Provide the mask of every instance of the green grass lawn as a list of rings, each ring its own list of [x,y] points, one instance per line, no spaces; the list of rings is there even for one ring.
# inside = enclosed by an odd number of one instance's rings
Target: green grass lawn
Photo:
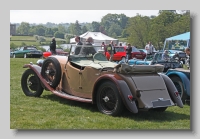
[[[14,45],[16,47],[27,45],[28,46],[32,46],[30,45],[36,46],[49,45],[52,39],[52,37],[44,37],[46,41],[44,42],[39,43],[38,40],[37,42],[34,36],[11,36],[10,39],[10,46],[11,44]],[[65,39],[57,38],[56,39],[57,45],[59,45],[65,43],[66,40]]]
[[[26,59],[22,58],[10,58],[10,129],[124,129],[139,130],[152,129],[156,130],[160,129],[167,130],[172,129],[170,130],[180,129],[191,130],[190,113],[190,106],[184,104],[184,108],[180,108],[176,106],[170,107],[163,113],[155,112],[140,111],[137,115],[126,111],[119,117],[114,117],[103,114],[99,112],[96,105],[78,102],[64,99],[54,95],[49,91],[44,91],[40,98],[30,97],[25,96],[21,88],[21,77],[23,73],[26,69],[23,68],[23,65],[31,62],[35,63],[39,59],[29,58]]]

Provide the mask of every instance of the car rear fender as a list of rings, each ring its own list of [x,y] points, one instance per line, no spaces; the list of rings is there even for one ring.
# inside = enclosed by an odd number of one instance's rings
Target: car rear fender
[[[177,90],[171,79],[166,75],[164,74],[160,74],[160,75],[163,79],[165,83],[170,96],[173,102],[179,106],[181,108],[183,108],[183,103],[181,99],[180,95],[179,95]]]
[[[181,72],[176,72],[178,71],[174,72],[170,72],[165,74],[170,78],[173,76],[176,76],[180,78],[183,84],[184,89],[184,93],[185,91],[187,95],[190,96],[190,81],[187,76],[183,73]]]
[[[128,110],[132,112],[133,113],[138,113],[138,109],[136,105],[135,101],[130,99],[129,96],[132,96],[132,94],[127,84],[120,76],[116,75],[103,75],[97,79],[94,85],[93,92],[93,102],[95,102],[96,94],[96,93],[98,89],[98,87],[101,83],[109,80],[113,82],[116,86],[124,103],[124,104]]]

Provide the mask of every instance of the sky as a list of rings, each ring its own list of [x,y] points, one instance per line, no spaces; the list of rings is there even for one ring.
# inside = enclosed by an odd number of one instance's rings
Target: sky
[[[108,14],[108,13],[115,14],[124,14],[129,17],[133,17],[137,15],[137,13],[143,16],[149,16],[153,15],[157,16],[159,10],[10,10],[10,23],[19,23],[24,22],[40,24],[41,23],[45,24],[48,22],[59,24],[60,23],[75,23],[76,19],[77,21],[78,19],[79,23],[87,22],[90,23],[93,21],[100,22],[102,17]]]

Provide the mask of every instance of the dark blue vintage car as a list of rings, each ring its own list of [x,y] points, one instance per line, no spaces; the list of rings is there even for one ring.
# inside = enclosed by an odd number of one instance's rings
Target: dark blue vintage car
[[[190,104],[190,70],[186,70],[182,68],[178,68],[174,69],[170,69],[164,74],[166,75],[170,78],[176,87],[179,93],[184,104]]]
[[[128,62],[129,65],[152,65],[159,64],[164,65],[164,71],[162,72],[166,72],[169,69],[182,68],[183,66],[182,61],[181,63],[178,59],[174,59],[173,57],[168,58],[170,59],[164,60],[162,58],[162,54],[164,53],[160,52],[158,52],[153,55],[148,55],[144,60],[136,59],[130,59]]]

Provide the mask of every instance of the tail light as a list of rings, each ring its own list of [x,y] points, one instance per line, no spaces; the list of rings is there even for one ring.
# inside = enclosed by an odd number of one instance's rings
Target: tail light
[[[133,101],[133,96],[132,95],[128,95],[128,99],[131,101]]]
[[[178,97],[179,96],[179,92],[174,92],[175,96]]]

